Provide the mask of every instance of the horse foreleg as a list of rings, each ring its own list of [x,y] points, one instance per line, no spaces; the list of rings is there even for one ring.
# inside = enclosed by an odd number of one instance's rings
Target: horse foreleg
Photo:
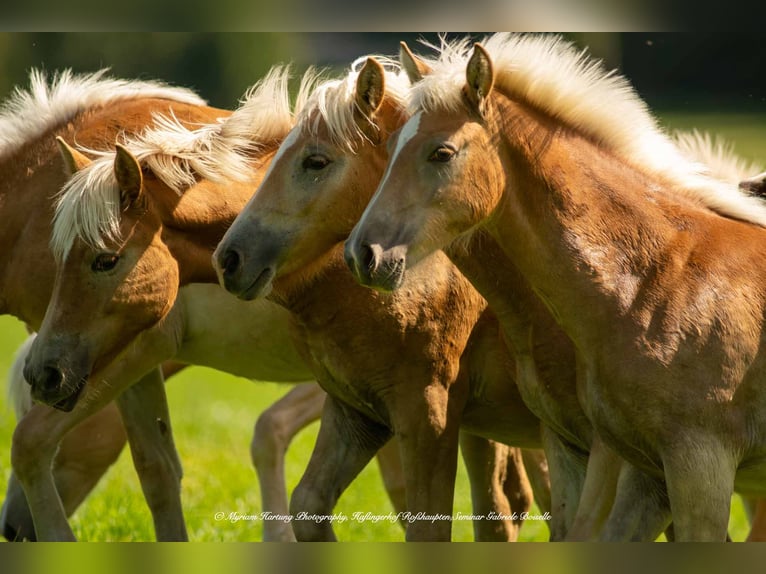
[[[737,464],[733,456],[717,437],[713,436],[704,437],[697,434],[668,452],[663,453],[663,464],[668,495],[673,518],[675,541],[726,541],[731,501]]]
[[[181,502],[181,488],[182,468],[173,439],[163,377],[160,368],[155,368],[136,383],[128,388],[118,397],[117,401],[127,433],[134,465],[140,480],[143,492],[153,518],[156,538],[160,541],[184,541],[188,540]]]
[[[450,541],[452,512],[459,440],[459,426],[463,403],[450,397],[449,390],[440,384],[432,384],[421,394],[408,395],[396,409],[389,409],[395,416],[393,424],[397,437],[400,441],[406,480],[407,506],[412,518],[407,524],[406,539],[424,541]]]
[[[671,516],[665,486],[662,480],[650,476],[624,460],[619,475],[614,501],[610,514],[599,535],[598,539],[602,541],[653,541],[670,526]]]
[[[61,437],[79,420],[70,413],[63,413],[41,405],[36,405],[24,415],[15,428],[12,440],[11,459],[13,470],[25,493],[34,522],[37,539],[47,541],[74,541],[75,537],[68,522],[64,508],[56,488],[52,472],[52,464]]]
[[[593,441],[588,459],[585,482],[575,518],[567,533],[567,540],[574,541],[581,541],[594,540],[607,518],[613,505],[620,471],[623,459],[597,437]]]
[[[311,423],[321,417],[326,394],[316,383],[297,385],[260,415],[256,423],[250,451],[252,460],[260,483],[262,507],[265,512],[272,513],[274,519],[266,519],[263,524],[263,541],[295,541],[295,536],[289,521],[278,517],[286,517],[289,513],[285,474],[285,454],[289,444],[297,433]]]
[[[545,453],[548,460],[551,486],[551,504],[550,541],[557,541],[564,540],[569,529],[573,523],[579,503],[584,483],[587,465],[587,455],[579,452],[566,443],[553,431],[545,425],[541,425]]]
[[[391,436],[390,431],[328,395],[326,399],[316,443],[306,470],[292,494],[290,502],[290,511],[293,517],[293,527],[297,540],[304,541],[336,540],[330,520],[325,519],[331,514],[340,495]]]

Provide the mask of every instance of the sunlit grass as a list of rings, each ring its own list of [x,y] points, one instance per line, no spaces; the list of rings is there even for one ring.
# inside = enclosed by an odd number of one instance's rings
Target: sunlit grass
[[[184,467],[183,498],[190,539],[197,541],[249,541],[262,539],[261,521],[232,522],[215,518],[216,512],[254,514],[261,511],[259,487],[250,462],[249,445],[255,420],[259,414],[290,388],[270,383],[254,383],[203,368],[191,368],[172,379],[168,386],[174,433]],[[145,541],[154,540],[153,527],[127,450],[71,520],[76,535],[82,540]],[[738,153],[752,160],[766,159],[766,116],[701,114],[692,115],[681,112],[661,114],[665,127],[684,129],[697,128],[720,134],[733,142]],[[341,498],[336,512],[350,516],[357,511],[383,515],[392,511],[375,464],[371,463]],[[370,541],[397,541],[403,539],[403,531],[398,525],[383,521],[376,524],[349,521],[335,526],[340,540]],[[288,489],[292,489],[298,482],[312,450],[318,426],[317,422],[300,433],[289,449],[287,461]],[[0,376],[7,372],[13,352],[26,336],[23,325],[10,317],[0,317]],[[0,399],[0,476],[3,493],[8,480],[10,441],[15,421],[3,395]],[[735,496],[729,532],[734,540],[743,540],[749,529],[740,499]],[[467,480],[461,463],[455,497],[455,512],[471,513]],[[547,528],[542,522],[528,522],[521,531],[521,540],[547,540]],[[453,524],[453,540],[472,540],[471,523],[461,521]]]

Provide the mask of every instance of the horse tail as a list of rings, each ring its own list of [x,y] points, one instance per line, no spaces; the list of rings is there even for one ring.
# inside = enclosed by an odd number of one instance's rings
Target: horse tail
[[[32,407],[31,387],[26,381],[23,374],[24,363],[36,335],[32,334],[27,339],[19,348],[16,353],[11,367],[8,374],[8,387],[7,391],[8,403],[13,406],[17,420],[21,419]]]

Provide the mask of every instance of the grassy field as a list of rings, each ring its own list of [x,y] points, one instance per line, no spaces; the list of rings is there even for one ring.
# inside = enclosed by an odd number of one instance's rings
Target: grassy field
[[[261,510],[259,488],[249,460],[249,443],[254,423],[259,413],[287,391],[287,387],[269,383],[255,383],[210,370],[194,367],[173,378],[168,386],[174,432],[184,467],[183,498],[190,538],[195,541],[260,541],[262,524],[258,521],[229,522],[215,520],[216,512],[256,514]],[[153,541],[151,520],[127,451],[71,520],[78,539],[94,541]],[[718,133],[735,143],[737,152],[751,160],[766,159],[766,115],[732,114],[728,115],[668,113],[662,115],[664,125],[670,128],[689,129],[695,127]],[[340,500],[337,512],[350,516],[357,511],[383,515],[392,510],[373,462],[359,477]],[[396,524],[348,521],[335,526],[339,539],[350,541],[398,541],[403,539],[402,529]],[[287,463],[288,488],[292,489],[299,479],[310,454],[318,427],[315,423],[300,434],[290,448]],[[8,371],[14,350],[26,336],[22,324],[10,317],[0,317],[0,376]],[[0,397],[0,486],[3,496],[9,473],[10,439],[15,421],[2,393]],[[748,527],[740,501],[735,496],[730,530],[733,540],[744,540]],[[455,512],[471,513],[466,476],[461,464],[455,496]],[[547,528],[543,523],[530,521],[522,529],[521,540],[540,541],[547,539]],[[472,540],[471,523],[457,520],[453,526],[453,540]]]

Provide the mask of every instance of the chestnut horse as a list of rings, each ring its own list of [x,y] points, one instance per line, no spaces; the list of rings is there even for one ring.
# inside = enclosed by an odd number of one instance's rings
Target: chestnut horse
[[[298,112],[298,122],[282,144],[257,192],[225,235],[214,255],[222,285],[245,301],[267,297],[289,309],[307,347],[310,362],[328,396],[317,443],[307,469],[291,500],[292,513],[329,514],[343,490],[391,435],[399,438],[406,481],[407,507],[413,514],[424,513],[428,518],[407,525],[407,539],[449,539],[459,429],[516,446],[541,448],[540,421],[525,408],[512,381],[513,363],[484,301],[442,253],[429,258],[397,296],[385,296],[357,286],[343,262],[343,244],[383,174],[388,136],[402,125],[402,105],[410,84],[402,72],[386,71],[374,57],[357,61],[345,78],[319,84]],[[331,524],[296,520],[294,526],[298,540],[334,540]]]
[[[0,313],[12,314],[35,328],[40,325],[50,297],[55,269],[48,245],[52,212],[51,192],[65,183],[66,177],[53,137],[59,134],[93,148],[111,144],[118,133],[134,133],[152,121],[154,112],[174,113],[185,122],[216,111],[204,106],[204,101],[188,90],[170,87],[157,82],[129,81],[107,78],[104,71],[76,77],[69,70],[55,75],[50,84],[43,73],[32,71],[29,90],[17,89],[0,109],[0,214],[4,222],[0,230]],[[181,474],[170,432],[159,433],[156,420],[162,420],[170,431],[160,373],[155,370],[144,377],[134,390],[118,402],[123,417],[131,422],[128,434],[132,443],[136,434],[146,435],[143,445],[134,444],[132,450],[149,506],[152,510],[159,539],[182,539],[186,538],[177,486]],[[153,466],[163,470],[162,474],[145,472],[143,466]],[[46,410],[35,407],[29,421]],[[130,396],[143,396],[142,406]],[[3,532],[10,534],[7,524],[3,524]],[[152,404],[145,403],[150,396],[155,396]],[[110,121],[116,117],[123,118],[118,122]]]
[[[191,130],[171,120],[156,120],[157,127],[118,145],[116,152],[98,152],[96,161],[90,161],[61,141],[62,152],[75,173],[58,196],[51,241],[58,264],[52,300],[24,370],[35,397],[52,405],[74,407],[73,413],[87,412],[95,404],[120,391],[130,379],[105,374],[116,364],[129,364],[131,369],[145,368],[145,357],[136,358],[136,349],[147,349],[153,361],[171,358],[185,362],[207,365],[260,380],[297,381],[306,370],[288,334],[287,312],[266,301],[248,305],[229,296],[216,285],[202,285],[215,279],[211,261],[212,250],[248,197],[292,121],[286,95],[287,70],[275,69],[230,118]],[[305,405],[292,433],[319,416],[317,400]],[[522,480],[518,457],[506,455],[503,467]],[[283,476],[279,498],[286,508],[269,510],[287,514]],[[284,527],[279,537],[291,536],[290,526],[274,522],[272,528]],[[80,303],[85,295],[90,305],[85,311]],[[395,490],[395,508],[403,509]],[[520,504],[529,505],[528,496]]]
[[[601,537],[653,539],[673,519],[676,540],[725,540],[732,490],[762,496],[766,435],[763,346],[766,293],[762,257],[766,244],[766,205],[705,174],[699,165],[688,161],[658,128],[642,102],[622,77],[608,73],[558,38],[497,34],[468,54],[466,42],[444,46],[439,60],[411,92],[411,118],[400,133],[386,175],[346,246],[355,273],[365,284],[396,290],[434,250],[450,246],[472,260],[480,290],[482,279],[499,276],[498,267],[517,269],[575,344],[582,367],[577,390],[598,434],[628,461],[621,472],[616,499]],[[498,284],[497,301],[514,295],[510,285]],[[481,237],[489,236],[502,251],[482,249]]]

